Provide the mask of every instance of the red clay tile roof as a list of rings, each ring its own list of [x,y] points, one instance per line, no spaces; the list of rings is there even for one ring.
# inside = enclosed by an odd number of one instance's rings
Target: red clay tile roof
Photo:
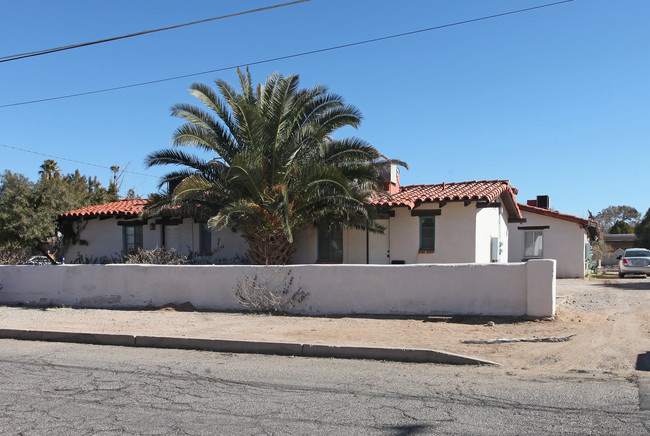
[[[599,225],[596,221],[562,213],[548,209],[522,204],[518,204],[520,210],[563,220],[576,223],[581,225],[588,229],[588,233],[592,239],[600,238],[600,230]]]
[[[148,199],[126,199],[99,205],[89,206],[60,214],[59,217],[106,217],[115,215],[136,216],[143,212],[148,203]]]
[[[455,183],[446,183],[430,185],[416,185],[404,186],[400,188],[400,192],[391,196],[385,195],[381,195],[373,199],[372,203],[379,206],[392,207],[406,206],[410,208],[416,207],[419,203],[429,202],[452,201],[484,201],[491,202],[505,192],[512,192],[513,199],[518,190],[512,188],[507,180],[492,180],[490,181],[475,181]]]
[[[589,224],[590,220],[583,218],[571,215],[565,214],[549,209],[523,204],[518,204],[520,210],[550,217],[556,218],[581,224],[585,225]]]

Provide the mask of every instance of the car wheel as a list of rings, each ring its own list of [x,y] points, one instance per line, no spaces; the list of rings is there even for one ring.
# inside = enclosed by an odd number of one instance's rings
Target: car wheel
[[[624,278],[625,274],[621,273],[619,273],[619,278]]]

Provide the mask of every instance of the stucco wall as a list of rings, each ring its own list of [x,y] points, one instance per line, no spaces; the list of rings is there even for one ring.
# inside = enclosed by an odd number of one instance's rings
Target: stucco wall
[[[104,220],[97,219],[86,221],[81,223],[80,239],[87,241],[87,245],[79,244],[71,245],[65,249],[64,256],[69,264],[80,254],[89,258],[112,257],[123,250],[123,238],[122,227],[117,225],[118,219],[112,218]],[[241,234],[228,229],[212,232],[212,249],[219,249],[215,256],[224,259],[232,259],[236,257],[246,255],[247,245]],[[172,226],[177,234],[178,240],[168,242],[167,246],[186,254],[190,250],[197,252],[200,246],[199,237],[199,225],[190,218],[185,218],[181,224]],[[143,249],[154,249],[162,246],[162,237],[163,227],[156,224],[153,230],[148,225],[143,225]]]
[[[59,305],[93,307],[158,307],[168,303],[190,302],[199,309],[224,310],[241,310],[233,295],[235,284],[246,276],[267,280],[274,287],[280,284],[289,270],[294,279],[294,284],[310,294],[297,312],[308,314],[467,314],[552,316],[555,309],[555,261],[541,260],[525,263],[503,264],[389,265],[296,265],[280,267],[242,266],[167,266],[145,265],[70,265],[48,266],[0,266],[0,278],[3,288],[0,292],[0,302],[7,304]]]
[[[515,223],[509,224],[509,262],[518,262],[523,259],[524,249],[524,230],[519,230],[518,227],[550,226],[548,229],[543,229],[543,258],[557,260],[557,278],[581,278],[585,276],[585,245],[587,241],[586,230],[579,224],[559,219],[522,211],[522,216],[528,220],[522,224]]]
[[[475,262],[476,220],[476,211],[475,202],[466,207],[462,202],[450,202],[441,209],[441,215],[435,217],[435,253],[419,253],[420,239],[419,218],[411,216],[411,211],[404,207],[395,209],[395,217],[390,219],[390,250],[391,260],[404,260],[407,264],[416,263],[464,263]],[[438,209],[437,204],[419,206],[418,210]]]
[[[366,264],[367,260],[366,249],[367,245],[366,238],[366,231],[354,228],[344,228],[343,233],[343,258],[341,263],[346,264]],[[316,227],[311,227],[302,231],[296,238],[298,247],[293,260],[293,264],[309,264],[318,262],[318,252],[317,231]],[[370,234],[368,239],[381,238],[382,236],[375,234]],[[383,224],[385,220],[379,220]]]
[[[476,216],[476,238],[475,242],[476,252],[475,262],[482,263],[487,263],[491,262],[491,243],[493,237],[499,238],[501,244],[500,251],[499,262],[504,263],[508,261],[508,234],[507,225],[502,207],[491,207],[479,209]]]
[[[505,263],[508,259],[508,231],[503,208],[487,208],[477,209],[475,201],[466,207],[463,202],[450,202],[441,209],[441,215],[435,217],[435,249],[433,253],[419,252],[420,242],[419,217],[411,216],[411,212],[407,207],[394,208],[395,217],[378,222],[387,229],[384,234],[370,233],[366,242],[366,231],[355,229],[343,229],[343,264],[357,264],[378,264],[402,261],[407,264],[424,263],[491,263],[491,237],[498,237],[503,244],[500,262]],[[298,238],[298,249],[293,261],[296,264],[317,262],[317,232],[315,227],[303,231]],[[417,211],[439,209],[438,204],[422,204]],[[370,252],[366,254],[367,246]]]

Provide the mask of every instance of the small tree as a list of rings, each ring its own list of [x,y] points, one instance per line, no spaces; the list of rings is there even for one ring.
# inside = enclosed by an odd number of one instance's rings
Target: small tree
[[[615,223],[619,221],[629,224],[633,228],[638,222],[641,215],[634,207],[623,205],[617,206],[610,206],[602,210],[592,218],[598,222],[603,233],[610,233],[610,230]]]
[[[649,208],[645,215],[637,227],[635,231],[636,237],[635,245],[638,247],[642,247],[650,249],[650,210]]]
[[[606,244],[602,238],[597,241],[593,241],[591,245],[591,249],[593,257],[592,261],[596,264],[612,253],[614,250],[610,245]]]
[[[608,233],[613,234],[630,234],[634,233],[634,229],[631,225],[626,222],[619,220],[610,228]]]

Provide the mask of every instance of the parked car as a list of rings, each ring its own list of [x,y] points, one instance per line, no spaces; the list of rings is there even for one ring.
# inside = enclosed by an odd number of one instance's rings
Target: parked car
[[[28,260],[28,264],[33,265],[47,265],[51,264],[51,262],[49,258],[45,256],[33,256]]]
[[[650,277],[650,250],[642,248],[630,248],[625,250],[624,255],[616,257],[619,259],[619,277],[622,278],[627,274],[644,274]]]

